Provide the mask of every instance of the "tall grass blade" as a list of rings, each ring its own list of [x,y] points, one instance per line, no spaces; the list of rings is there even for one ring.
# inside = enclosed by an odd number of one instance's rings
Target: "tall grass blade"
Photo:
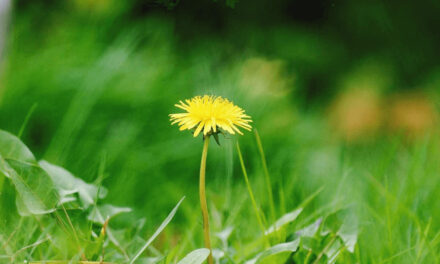
[[[84,82],[77,92],[73,99],[71,100],[70,105],[47,151],[46,155],[49,159],[58,163],[64,162],[66,157],[69,153],[88,117],[92,112],[93,107],[101,96],[105,91],[114,76],[119,72],[131,53],[133,48],[132,40],[119,40],[123,43],[118,42],[109,48],[89,71],[84,78]]]
[[[266,237],[265,234],[265,229],[260,212],[257,205],[248,177],[241,151],[239,145],[238,141],[236,144],[237,151],[239,158],[243,174],[248,191],[253,207],[259,225],[261,230],[262,230],[264,236]],[[269,244],[269,243],[265,237],[266,244],[270,245]]]
[[[263,168],[265,177],[265,181],[268,195],[269,199],[269,203],[271,215],[271,221],[275,221],[275,207],[272,189],[271,179],[270,176],[264,151],[260,137],[258,131],[254,128],[254,133],[257,144],[258,150],[260,155],[261,161]]]
[[[149,239],[145,244],[132,259],[131,258],[130,264],[133,264],[139,257],[148,247],[153,241],[163,230],[168,224],[172,219],[176,213],[180,205],[185,198],[184,196],[177,204],[166,218],[159,227],[156,231]]]
[[[35,110],[37,106],[37,103],[36,103],[32,105],[32,106],[28,112],[19,131],[17,135],[18,138],[21,138],[26,127],[30,119],[30,118]]]

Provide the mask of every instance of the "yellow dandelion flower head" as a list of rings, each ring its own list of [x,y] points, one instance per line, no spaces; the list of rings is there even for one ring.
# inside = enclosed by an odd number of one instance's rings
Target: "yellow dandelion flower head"
[[[240,127],[250,131],[251,127],[249,123],[252,122],[251,117],[245,114],[243,109],[235,105],[227,99],[217,96],[204,95],[185,100],[185,102],[181,101],[174,106],[186,111],[185,113],[180,113],[170,114],[170,118],[173,124],[178,124],[181,131],[195,129],[194,133],[194,137],[196,137],[203,131],[204,136],[218,133],[220,128],[221,129],[231,134],[235,134],[235,132],[242,135],[242,132],[237,128]]]

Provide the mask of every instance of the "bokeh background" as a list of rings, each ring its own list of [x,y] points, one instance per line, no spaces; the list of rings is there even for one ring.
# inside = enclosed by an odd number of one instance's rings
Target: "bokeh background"
[[[180,100],[203,94],[223,95],[247,110],[261,137],[273,183],[276,202],[289,209],[322,186],[326,186],[318,203],[335,196],[353,200],[356,195],[368,197],[370,190],[361,174],[379,166],[377,157],[396,149],[396,140],[402,143],[402,167],[409,158],[406,151],[427,143],[426,138],[438,138],[440,86],[440,2],[435,0],[415,1],[351,1],[347,0],[291,1],[287,0],[261,1],[230,0],[222,1],[61,0],[51,1],[20,0],[14,1],[2,0],[0,6],[0,127],[17,135],[28,114],[32,113],[21,138],[38,157],[64,167],[90,183],[96,179],[100,164],[105,164],[106,177],[102,183],[110,190],[106,201],[116,205],[133,207],[135,217],[146,217],[148,226],[156,226],[183,195],[188,196],[181,210],[188,213],[198,205],[197,181],[202,141],[170,125],[168,114],[178,111],[173,105]],[[244,186],[233,143],[234,137],[221,138],[222,146],[211,145],[208,163],[208,194],[220,211],[247,193],[233,195],[236,186]],[[262,181],[262,170],[253,132],[239,138],[252,181]],[[189,222],[184,213],[176,216],[173,229],[183,229]],[[432,175],[432,182],[412,183],[415,188],[433,188],[439,184]],[[429,209],[429,203],[421,195],[417,201]]]

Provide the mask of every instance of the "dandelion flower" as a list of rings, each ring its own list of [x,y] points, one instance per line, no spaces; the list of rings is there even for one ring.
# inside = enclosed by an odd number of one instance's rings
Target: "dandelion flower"
[[[195,129],[193,137],[197,137],[203,130],[203,141],[204,141],[200,168],[199,187],[199,192],[200,202],[203,220],[203,228],[205,248],[208,248],[212,252],[209,223],[209,216],[206,198],[205,185],[206,163],[210,136],[213,135],[219,145],[218,133],[225,131],[231,134],[237,133],[242,134],[238,127],[248,130],[252,128],[249,123],[252,123],[250,116],[246,115],[243,109],[235,105],[225,98],[214,96],[204,95],[185,100],[185,102],[181,101],[175,106],[185,111],[184,113],[169,114],[172,124],[178,124],[181,130],[190,130]],[[211,252],[208,257],[208,264],[215,263]]]
[[[205,136],[218,133],[220,129],[226,131],[231,134],[235,134],[235,132],[242,134],[238,127],[251,131],[252,126],[248,123],[252,122],[251,117],[245,114],[245,111],[241,108],[235,105],[227,99],[215,96],[204,95],[185,100],[185,102],[181,101],[174,106],[186,111],[185,113],[180,113],[170,114],[170,118],[173,124],[178,124],[181,131],[195,129],[194,133],[194,137],[197,137],[203,130],[203,135]]]

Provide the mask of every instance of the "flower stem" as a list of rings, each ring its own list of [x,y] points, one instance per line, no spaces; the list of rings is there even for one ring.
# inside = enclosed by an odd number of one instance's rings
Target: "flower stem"
[[[212,251],[208,257],[208,264],[213,264],[212,250],[211,245],[209,227],[209,222],[207,202],[206,203],[205,181],[206,161],[207,157],[209,141],[209,136],[204,137],[204,143],[201,161],[200,172],[199,190],[201,207],[203,219],[203,223],[204,239],[205,247]]]

